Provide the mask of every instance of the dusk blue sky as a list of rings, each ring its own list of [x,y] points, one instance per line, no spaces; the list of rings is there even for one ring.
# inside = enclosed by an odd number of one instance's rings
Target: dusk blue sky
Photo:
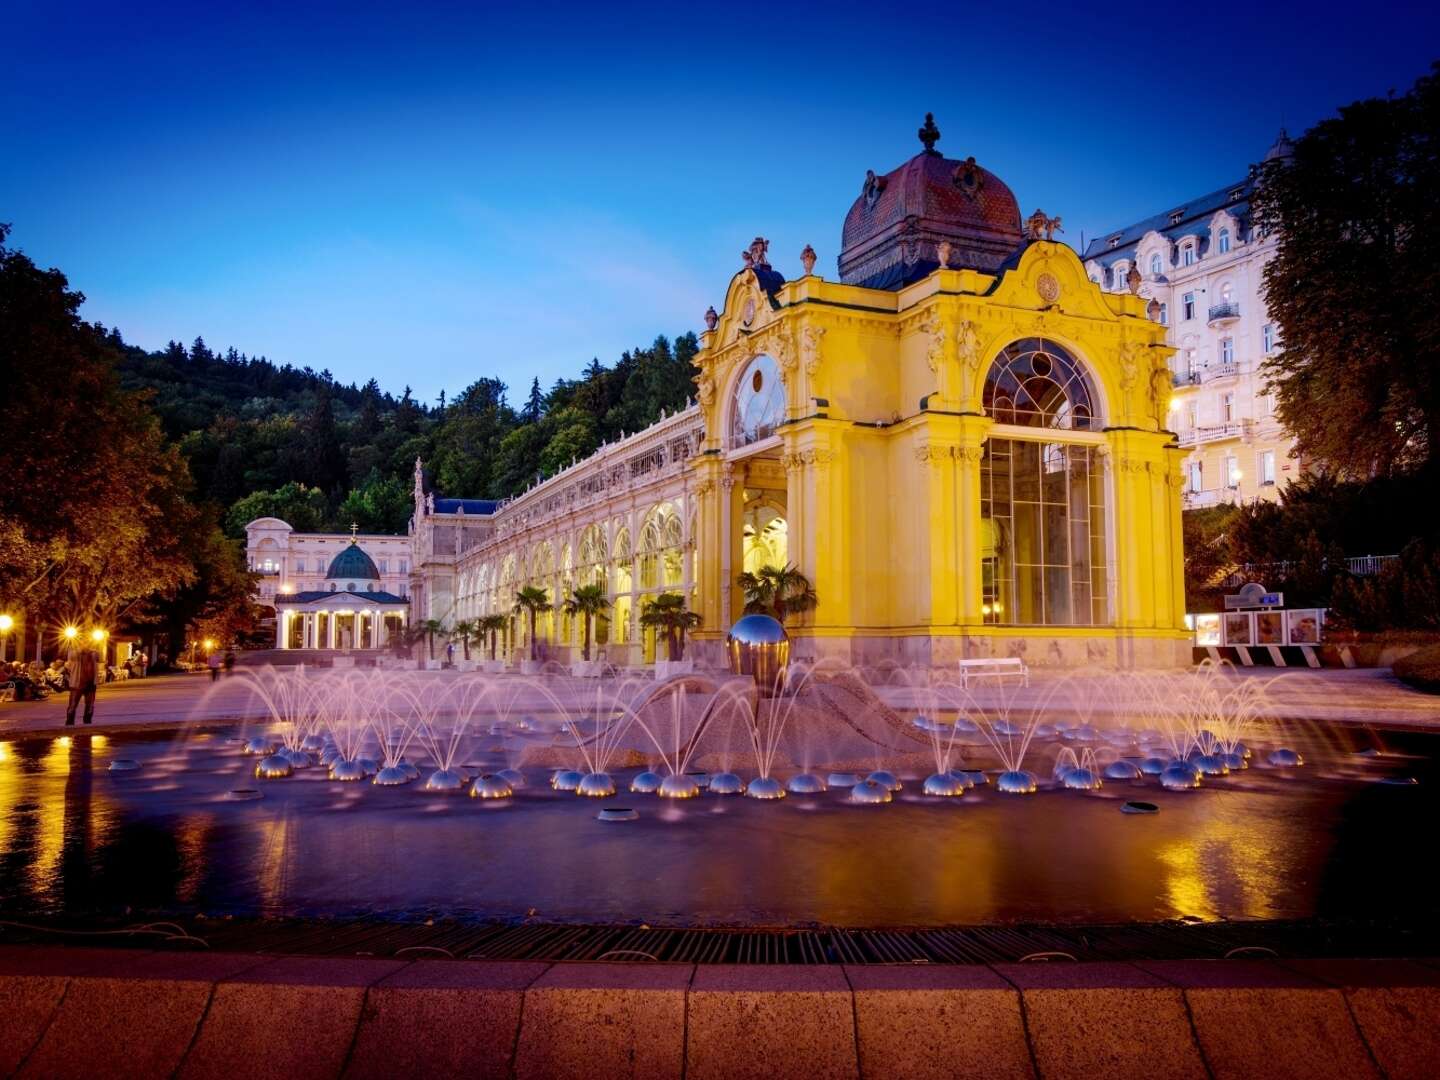
[[[1071,4],[658,5],[293,5],[66,5],[8,0],[0,81],[0,220],[14,224],[11,242],[43,265],[60,267],[88,298],[83,313],[149,348],[194,338],[399,391],[408,382],[424,400],[496,373],[521,400],[532,377],[574,376],[593,355],[611,364],[622,349],[700,327],[756,234],[770,238],[772,263],[794,277],[806,242],[820,253],[819,271],[834,278],[841,222],[869,167],[883,173],[917,152],[916,127],[933,110],[947,157],[973,156],[1011,185],[1023,207],[1062,215],[1071,244],[1241,179],[1285,123],[1295,134],[1348,101],[1407,88],[1440,53],[1440,6],[1413,4],[1112,4],[1097,16]]]

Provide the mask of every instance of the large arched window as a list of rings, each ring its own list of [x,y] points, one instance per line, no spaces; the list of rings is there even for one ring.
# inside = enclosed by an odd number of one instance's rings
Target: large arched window
[[[604,534],[600,526],[592,524],[582,532],[578,546],[577,569],[577,582],[581,585],[606,585],[605,565],[607,557],[607,552]]]
[[[683,580],[682,555],[682,527],[678,514],[671,504],[662,504],[648,514],[641,528],[639,544],[640,586],[642,590],[681,585]]]
[[[762,354],[752,359],[741,374],[732,399],[730,422],[730,447],[739,448],[764,439],[774,434],[785,417],[785,390],[776,361],[768,355]]]
[[[1088,376],[1080,363],[1055,343],[1039,338],[1026,338],[1008,345],[992,363],[984,389],[983,400],[985,411],[999,423],[1057,429],[1098,430],[1103,422],[1097,407],[1098,403]]]

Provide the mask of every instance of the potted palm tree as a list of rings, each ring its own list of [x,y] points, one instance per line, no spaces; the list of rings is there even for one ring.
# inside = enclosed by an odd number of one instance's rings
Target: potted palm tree
[[[538,674],[541,666],[539,655],[537,635],[537,617],[540,612],[552,610],[548,590],[535,586],[526,586],[515,594],[514,614],[528,614],[529,638],[529,660],[521,662],[521,672],[527,674]]]
[[[757,573],[743,572],[736,579],[745,596],[745,614],[761,613],[770,615],[784,625],[788,616],[813,610],[817,606],[818,600],[815,590],[807,578],[792,564],[784,567],[764,566]]]
[[[473,670],[469,649],[471,641],[478,634],[475,622],[471,620],[461,620],[456,623],[450,633],[451,639],[460,643],[462,647],[464,670]]]
[[[446,631],[442,621],[435,619],[429,619],[421,622],[418,628],[424,634],[427,641],[428,653],[428,658],[424,665],[428,669],[438,670],[441,662],[436,660],[434,650],[436,637],[445,635]]]
[[[482,641],[488,636],[489,648],[489,654],[488,659],[485,663],[485,670],[492,673],[500,671],[503,667],[503,661],[498,660],[496,655],[497,647],[497,637],[500,631],[506,628],[509,622],[509,616],[498,613],[492,613],[481,617],[476,624],[478,633]]]
[[[687,610],[685,596],[675,593],[662,593],[645,603],[640,618],[641,625],[665,634],[667,659],[663,661],[657,659],[655,666],[657,680],[693,672],[693,661],[684,659],[685,633],[701,625],[700,613]]]
[[[582,618],[582,661],[572,663],[572,674],[578,676],[598,676],[601,672],[602,662],[591,660],[590,652],[594,619],[611,605],[603,587],[597,583],[576,587],[564,602],[563,610],[570,615]]]

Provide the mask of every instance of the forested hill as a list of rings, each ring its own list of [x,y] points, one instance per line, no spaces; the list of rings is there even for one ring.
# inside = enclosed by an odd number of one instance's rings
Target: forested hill
[[[548,476],[624,432],[634,432],[683,405],[693,393],[694,333],[624,352],[611,367],[594,360],[574,380],[559,380],[545,392],[535,379],[520,403],[511,402],[507,385],[495,378],[480,378],[453,399],[424,404],[414,401],[407,386],[397,398],[372,379],[362,387],[337,383],[329,371],[280,365],[230,349],[219,354],[199,338],[188,348],[175,342],[155,353],[127,344],[112,330],[109,341],[120,351],[123,386],[146,391],[168,437],[179,445],[194,477],[197,497],[221,504],[227,533],[239,537],[247,521],[266,515],[279,516],[301,531],[340,530],[354,521],[365,531],[402,532],[410,515],[413,462],[423,457],[435,486],[448,496],[498,498],[517,493],[540,476]]]

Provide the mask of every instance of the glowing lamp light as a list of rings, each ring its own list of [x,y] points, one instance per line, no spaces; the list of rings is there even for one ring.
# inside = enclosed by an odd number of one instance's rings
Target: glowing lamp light
[[[0,614],[0,633],[10,632],[14,625],[14,621],[13,617],[7,614]]]
[[[211,639],[205,639],[204,644],[204,648],[208,650],[213,649],[215,642]]]
[[[104,640],[106,636],[106,631],[98,628],[91,631],[91,637],[92,640],[98,643]]]
[[[982,615],[989,616],[992,612],[992,606],[988,603],[982,604]]]
[[[63,635],[67,640],[74,640],[79,634],[78,628],[72,625],[64,628]]]

